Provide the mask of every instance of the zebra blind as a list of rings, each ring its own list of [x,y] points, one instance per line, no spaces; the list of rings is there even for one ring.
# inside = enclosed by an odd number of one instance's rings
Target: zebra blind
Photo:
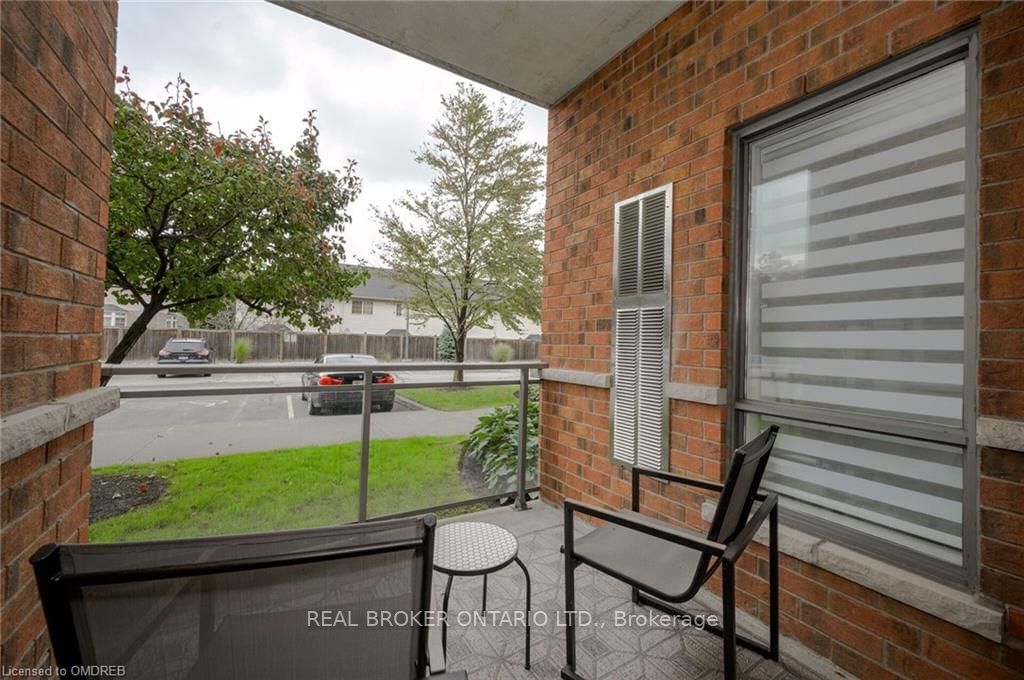
[[[742,399],[789,407],[795,415],[802,405],[963,429],[964,417],[965,281],[966,65],[959,61],[793,126],[769,134],[750,144],[746,325]],[[793,506],[812,514],[830,513],[836,521],[899,543],[913,542],[917,550],[958,561],[962,543],[963,449],[899,438],[754,415],[747,417],[748,436],[774,421],[783,426],[764,482]]]
[[[617,206],[615,218],[615,284],[613,345],[614,383],[612,391],[612,458],[621,463],[663,469],[667,462],[667,407],[665,385],[668,375],[669,309],[669,272],[671,199],[670,188],[664,187]]]

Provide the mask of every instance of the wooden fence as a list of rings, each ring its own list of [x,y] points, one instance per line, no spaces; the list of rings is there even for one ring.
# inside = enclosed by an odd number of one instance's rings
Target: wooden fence
[[[369,354],[381,361],[409,360],[430,361],[437,359],[438,338],[430,336],[396,336],[361,334],[261,331],[243,331],[192,329],[167,330],[151,329],[145,331],[126,358],[127,362],[153,360],[168,340],[175,338],[204,338],[211,350],[215,361],[231,361],[233,343],[240,339],[248,339],[252,348],[251,361],[313,361],[323,353],[348,353]],[[535,340],[470,338],[467,342],[466,361],[488,361],[494,344],[507,344],[513,348],[513,360],[531,360],[539,358],[539,342]],[[123,335],[124,329],[104,328],[104,357],[108,357]]]

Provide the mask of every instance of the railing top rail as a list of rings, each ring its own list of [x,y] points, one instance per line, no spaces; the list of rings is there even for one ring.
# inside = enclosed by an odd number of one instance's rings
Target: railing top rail
[[[212,374],[298,373],[313,372],[323,372],[327,370],[341,370],[353,372],[368,371],[384,372],[399,371],[450,371],[459,369],[465,371],[542,369],[547,365],[541,361],[509,361],[507,362],[474,362],[470,363],[430,362],[351,364],[278,363],[272,364],[158,364],[154,363],[125,365],[121,364],[103,364],[102,369],[102,376],[168,374],[193,374],[199,371]]]

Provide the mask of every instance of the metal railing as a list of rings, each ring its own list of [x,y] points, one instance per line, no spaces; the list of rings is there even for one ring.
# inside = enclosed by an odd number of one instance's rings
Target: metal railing
[[[526,488],[526,454],[528,435],[528,415],[529,385],[541,383],[539,377],[532,377],[529,372],[542,369],[546,365],[538,361],[514,361],[490,363],[392,363],[335,365],[298,363],[217,365],[213,364],[144,364],[124,365],[104,364],[101,371],[104,378],[133,375],[194,375],[199,371],[213,375],[291,373],[318,373],[330,370],[363,374],[362,385],[318,385],[163,388],[127,388],[119,391],[122,399],[305,393],[322,392],[362,392],[358,514],[358,522],[368,521],[368,495],[373,391],[430,388],[472,387],[517,385],[519,428],[516,483],[514,490],[397,513],[373,517],[372,519],[384,519],[452,509],[484,502],[513,499],[517,510],[527,510],[527,494],[539,491],[537,486]],[[373,383],[373,373],[448,371],[462,370],[464,375],[476,371],[515,370],[519,374],[517,379],[493,380],[432,381],[401,383]]]

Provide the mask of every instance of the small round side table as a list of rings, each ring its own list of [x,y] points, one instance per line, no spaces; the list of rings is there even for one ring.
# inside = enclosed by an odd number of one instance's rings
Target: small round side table
[[[512,533],[494,524],[479,522],[453,522],[438,527],[435,534],[434,557],[434,569],[448,576],[443,599],[443,609],[445,613],[445,622],[442,631],[442,647],[447,655],[447,617],[451,587],[455,576],[484,576],[482,611],[487,610],[487,576],[502,569],[514,561],[522,570],[526,580],[525,668],[530,669],[530,626],[531,584],[529,572],[518,556],[518,541]]]

